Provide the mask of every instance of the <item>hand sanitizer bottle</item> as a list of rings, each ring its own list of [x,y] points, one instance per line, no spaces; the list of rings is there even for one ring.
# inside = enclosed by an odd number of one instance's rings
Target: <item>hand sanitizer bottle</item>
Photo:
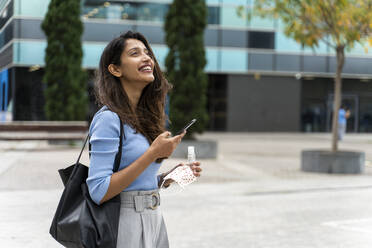
[[[190,165],[194,162],[196,161],[195,150],[194,146],[188,146],[188,157],[187,155],[188,162],[186,162]]]

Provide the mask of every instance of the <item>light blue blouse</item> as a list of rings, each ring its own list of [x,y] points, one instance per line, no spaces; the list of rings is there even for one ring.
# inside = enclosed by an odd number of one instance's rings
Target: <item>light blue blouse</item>
[[[86,181],[90,195],[93,201],[98,204],[107,192],[113,170],[114,160],[119,146],[120,126],[120,121],[117,114],[109,110],[104,106],[94,116],[89,129],[91,149],[90,156],[90,163],[88,177]],[[123,169],[135,161],[148,149],[150,145],[146,138],[141,133],[136,133],[134,129],[128,125],[124,123],[124,133],[122,151],[122,155],[119,170]],[[161,164],[153,162],[126,188],[122,191],[151,190],[158,188],[158,183],[159,177],[156,176]]]
[[[341,124],[346,124],[346,112],[345,110],[341,108],[340,110],[339,108],[339,117],[338,122]]]

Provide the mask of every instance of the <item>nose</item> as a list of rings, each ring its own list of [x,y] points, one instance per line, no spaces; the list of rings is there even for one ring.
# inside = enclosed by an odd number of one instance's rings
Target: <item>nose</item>
[[[142,59],[143,61],[147,61],[151,60],[152,62],[152,57],[149,55],[151,54],[143,53]]]

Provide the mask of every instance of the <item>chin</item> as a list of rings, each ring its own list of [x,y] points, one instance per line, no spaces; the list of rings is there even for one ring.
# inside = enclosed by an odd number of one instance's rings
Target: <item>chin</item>
[[[151,77],[150,75],[148,78],[147,76],[144,80],[145,82],[149,84],[150,83],[152,83],[155,79],[155,77],[153,76]]]

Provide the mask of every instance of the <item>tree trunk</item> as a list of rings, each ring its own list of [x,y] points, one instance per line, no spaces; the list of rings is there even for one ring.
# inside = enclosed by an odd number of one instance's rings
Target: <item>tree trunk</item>
[[[334,91],[334,96],[333,113],[332,134],[332,152],[336,152],[338,148],[338,125],[339,111],[341,103],[341,96],[342,82],[341,75],[345,60],[344,51],[345,46],[341,45],[340,45],[336,47],[337,61],[337,67],[335,80]]]

